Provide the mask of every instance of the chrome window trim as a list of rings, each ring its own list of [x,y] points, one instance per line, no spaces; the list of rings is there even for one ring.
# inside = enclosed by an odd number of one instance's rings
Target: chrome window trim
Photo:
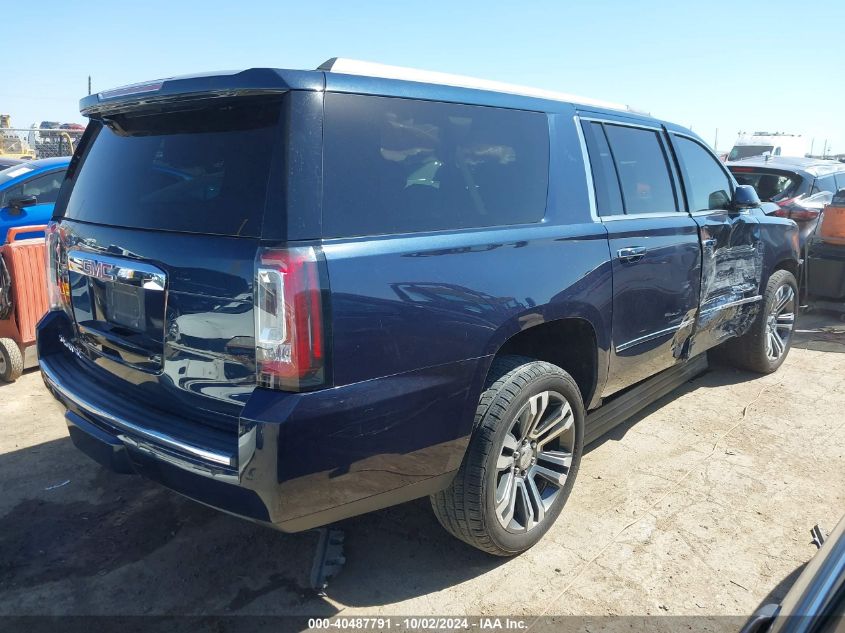
[[[658,132],[659,133],[664,131],[662,126],[649,125],[638,123],[595,117],[580,117],[581,120],[586,121],[619,126],[632,127],[646,129]]]
[[[644,213],[627,215],[623,214],[616,214],[608,216],[599,217],[601,222],[609,221],[632,220],[640,219],[657,218],[688,217],[686,212],[678,211],[673,212]]]
[[[591,163],[581,122],[581,117],[576,114],[573,118],[575,125],[584,164],[590,210],[590,215],[594,223],[602,221],[598,214],[596,200],[595,185]]]
[[[56,376],[46,363],[41,363],[42,374],[51,388],[84,411],[107,421],[119,430],[139,436],[142,440],[128,437],[122,434],[116,436],[123,442],[137,447],[141,445],[160,458],[163,452],[155,449],[154,443],[210,463],[207,470],[187,460],[181,460],[174,456],[168,454],[168,461],[188,470],[205,472],[209,476],[237,477],[231,474],[217,473],[212,470],[212,465],[231,468],[236,466],[234,456],[208,450],[189,444],[163,433],[146,429],[103,410],[60,384]],[[153,441],[154,445],[146,444]]]

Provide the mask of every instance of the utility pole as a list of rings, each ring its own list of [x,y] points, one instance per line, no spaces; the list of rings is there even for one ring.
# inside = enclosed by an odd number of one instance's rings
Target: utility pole
[[[718,135],[719,131],[718,128],[716,128],[715,133],[714,145],[714,149],[718,151]]]
[[[88,94],[90,97],[91,93],[91,77],[89,74],[88,79]]]

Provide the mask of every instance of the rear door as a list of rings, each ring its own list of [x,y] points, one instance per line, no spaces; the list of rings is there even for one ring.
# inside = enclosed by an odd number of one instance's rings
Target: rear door
[[[607,395],[638,382],[671,366],[684,355],[685,345],[691,334],[699,299],[700,259],[697,225],[681,207],[680,193],[663,132],[660,128],[628,125],[610,121],[584,120],[583,126],[593,172],[598,213],[608,232],[613,274],[613,345],[608,382],[603,395]]]
[[[749,210],[732,210],[730,204],[733,193],[733,181],[721,162],[698,139],[673,132],[670,136],[683,180],[687,206],[699,228],[702,250],[701,303],[690,353],[697,354],[717,344],[728,337],[744,333],[758,310],[762,290],[763,244],[758,221]]]

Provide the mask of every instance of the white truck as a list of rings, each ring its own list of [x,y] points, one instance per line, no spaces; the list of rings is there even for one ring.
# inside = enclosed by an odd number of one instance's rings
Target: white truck
[[[810,152],[809,141],[801,135],[777,132],[773,133],[765,132],[756,132],[749,134],[741,132],[727,157],[728,162],[756,156],[761,156],[767,153],[773,156],[785,156],[804,157]]]

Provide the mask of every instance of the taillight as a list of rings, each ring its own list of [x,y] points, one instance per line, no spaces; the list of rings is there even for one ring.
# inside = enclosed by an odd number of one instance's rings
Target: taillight
[[[788,210],[780,206],[777,210],[773,211],[770,215],[783,218],[788,218],[789,214]]]
[[[814,209],[797,207],[793,207],[790,212],[789,217],[794,220],[799,221],[807,221],[817,219],[820,213],[820,209]]]
[[[46,243],[46,267],[49,310],[66,310],[70,303],[70,292],[69,281],[63,255],[63,246],[59,224],[51,221],[45,231]]]
[[[256,372],[257,384],[262,387],[292,391],[311,389],[324,385],[326,381],[326,347],[323,304],[320,271],[321,252],[312,246],[281,249],[260,249],[256,259],[255,298],[255,326]]]

